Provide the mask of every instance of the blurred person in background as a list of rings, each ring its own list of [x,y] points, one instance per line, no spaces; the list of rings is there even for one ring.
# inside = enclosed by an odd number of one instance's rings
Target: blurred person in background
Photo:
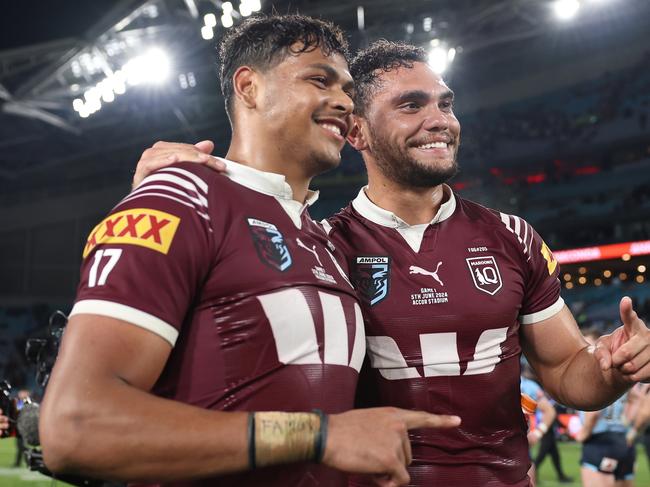
[[[526,415],[529,427],[527,436],[529,449],[538,444],[541,439],[548,432],[556,418],[556,412],[549,400],[546,397],[541,387],[529,376],[533,374],[529,366],[524,365],[524,372],[520,379],[520,385],[522,397],[522,410]],[[536,465],[532,461],[528,474],[531,480],[532,487],[536,485],[537,480],[536,471]]]
[[[636,451],[634,445],[629,445],[626,437],[628,429],[624,415],[627,396],[626,394],[604,409],[597,411],[580,412],[582,427],[576,436],[576,440],[582,444],[582,453],[580,461],[582,483],[584,487],[634,487],[634,466],[636,458]],[[593,346],[601,335],[597,329],[593,328],[585,331],[584,336]]]
[[[644,446],[649,466],[650,464],[650,428],[648,427],[650,424],[650,384],[638,384],[632,388],[628,394],[629,402],[629,407],[626,411],[626,417],[629,421],[630,427],[626,437],[629,446],[634,445],[637,440]]]
[[[15,468],[19,467],[24,458],[25,446],[23,438],[19,431],[17,429],[16,434],[16,454],[15,461],[13,467]],[[16,398],[16,411],[19,413],[27,403],[28,404],[31,402],[30,393],[28,390],[23,389],[18,391]]]

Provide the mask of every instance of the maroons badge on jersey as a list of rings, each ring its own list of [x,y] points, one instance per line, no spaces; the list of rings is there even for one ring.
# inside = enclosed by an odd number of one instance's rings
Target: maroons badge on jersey
[[[466,258],[470,273],[472,277],[475,287],[481,291],[494,296],[502,287],[502,281],[495,257],[491,256]]]
[[[353,285],[360,296],[372,306],[379,303],[388,296],[390,287],[390,257],[386,256],[357,256],[352,263],[351,276]]]
[[[258,257],[266,265],[276,270],[283,272],[290,268],[292,264],[292,258],[285,241],[284,237],[274,224],[269,223],[249,217],[247,221]]]

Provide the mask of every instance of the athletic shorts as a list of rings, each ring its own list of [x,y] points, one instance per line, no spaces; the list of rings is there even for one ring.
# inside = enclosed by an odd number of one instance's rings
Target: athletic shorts
[[[628,448],[625,438],[625,433],[613,433],[609,432],[594,435],[587,440],[583,445],[580,463],[582,467],[603,473],[614,475],[616,480],[630,480],[634,478],[634,465],[636,458],[636,450],[633,446]]]

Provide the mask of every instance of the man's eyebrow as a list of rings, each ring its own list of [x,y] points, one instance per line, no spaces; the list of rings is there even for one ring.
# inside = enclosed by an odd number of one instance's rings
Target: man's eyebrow
[[[407,102],[411,101],[426,102],[431,98],[431,94],[429,92],[422,90],[409,90],[398,94],[393,99],[393,103],[397,105]],[[441,100],[454,100],[454,92],[451,90],[447,90],[440,94],[438,98]]]
[[[393,103],[397,105],[405,102],[412,101],[418,101],[423,102],[428,101],[430,97],[429,93],[423,90],[408,90],[398,94],[392,99]]]
[[[454,92],[453,91],[449,89],[441,94],[439,97],[441,99],[449,99],[454,100],[455,96]]]
[[[331,79],[337,80],[341,78],[338,71],[328,64],[324,63],[314,63],[309,65],[308,64],[308,68],[318,69],[322,69]],[[350,78],[343,86],[344,89],[354,89],[354,81]]]

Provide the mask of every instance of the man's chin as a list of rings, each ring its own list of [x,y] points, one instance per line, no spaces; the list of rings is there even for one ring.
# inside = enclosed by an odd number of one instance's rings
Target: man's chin
[[[341,158],[340,153],[320,153],[322,154],[314,155],[313,159],[316,169],[318,175],[319,174],[330,171],[335,169],[339,166],[341,162]]]

